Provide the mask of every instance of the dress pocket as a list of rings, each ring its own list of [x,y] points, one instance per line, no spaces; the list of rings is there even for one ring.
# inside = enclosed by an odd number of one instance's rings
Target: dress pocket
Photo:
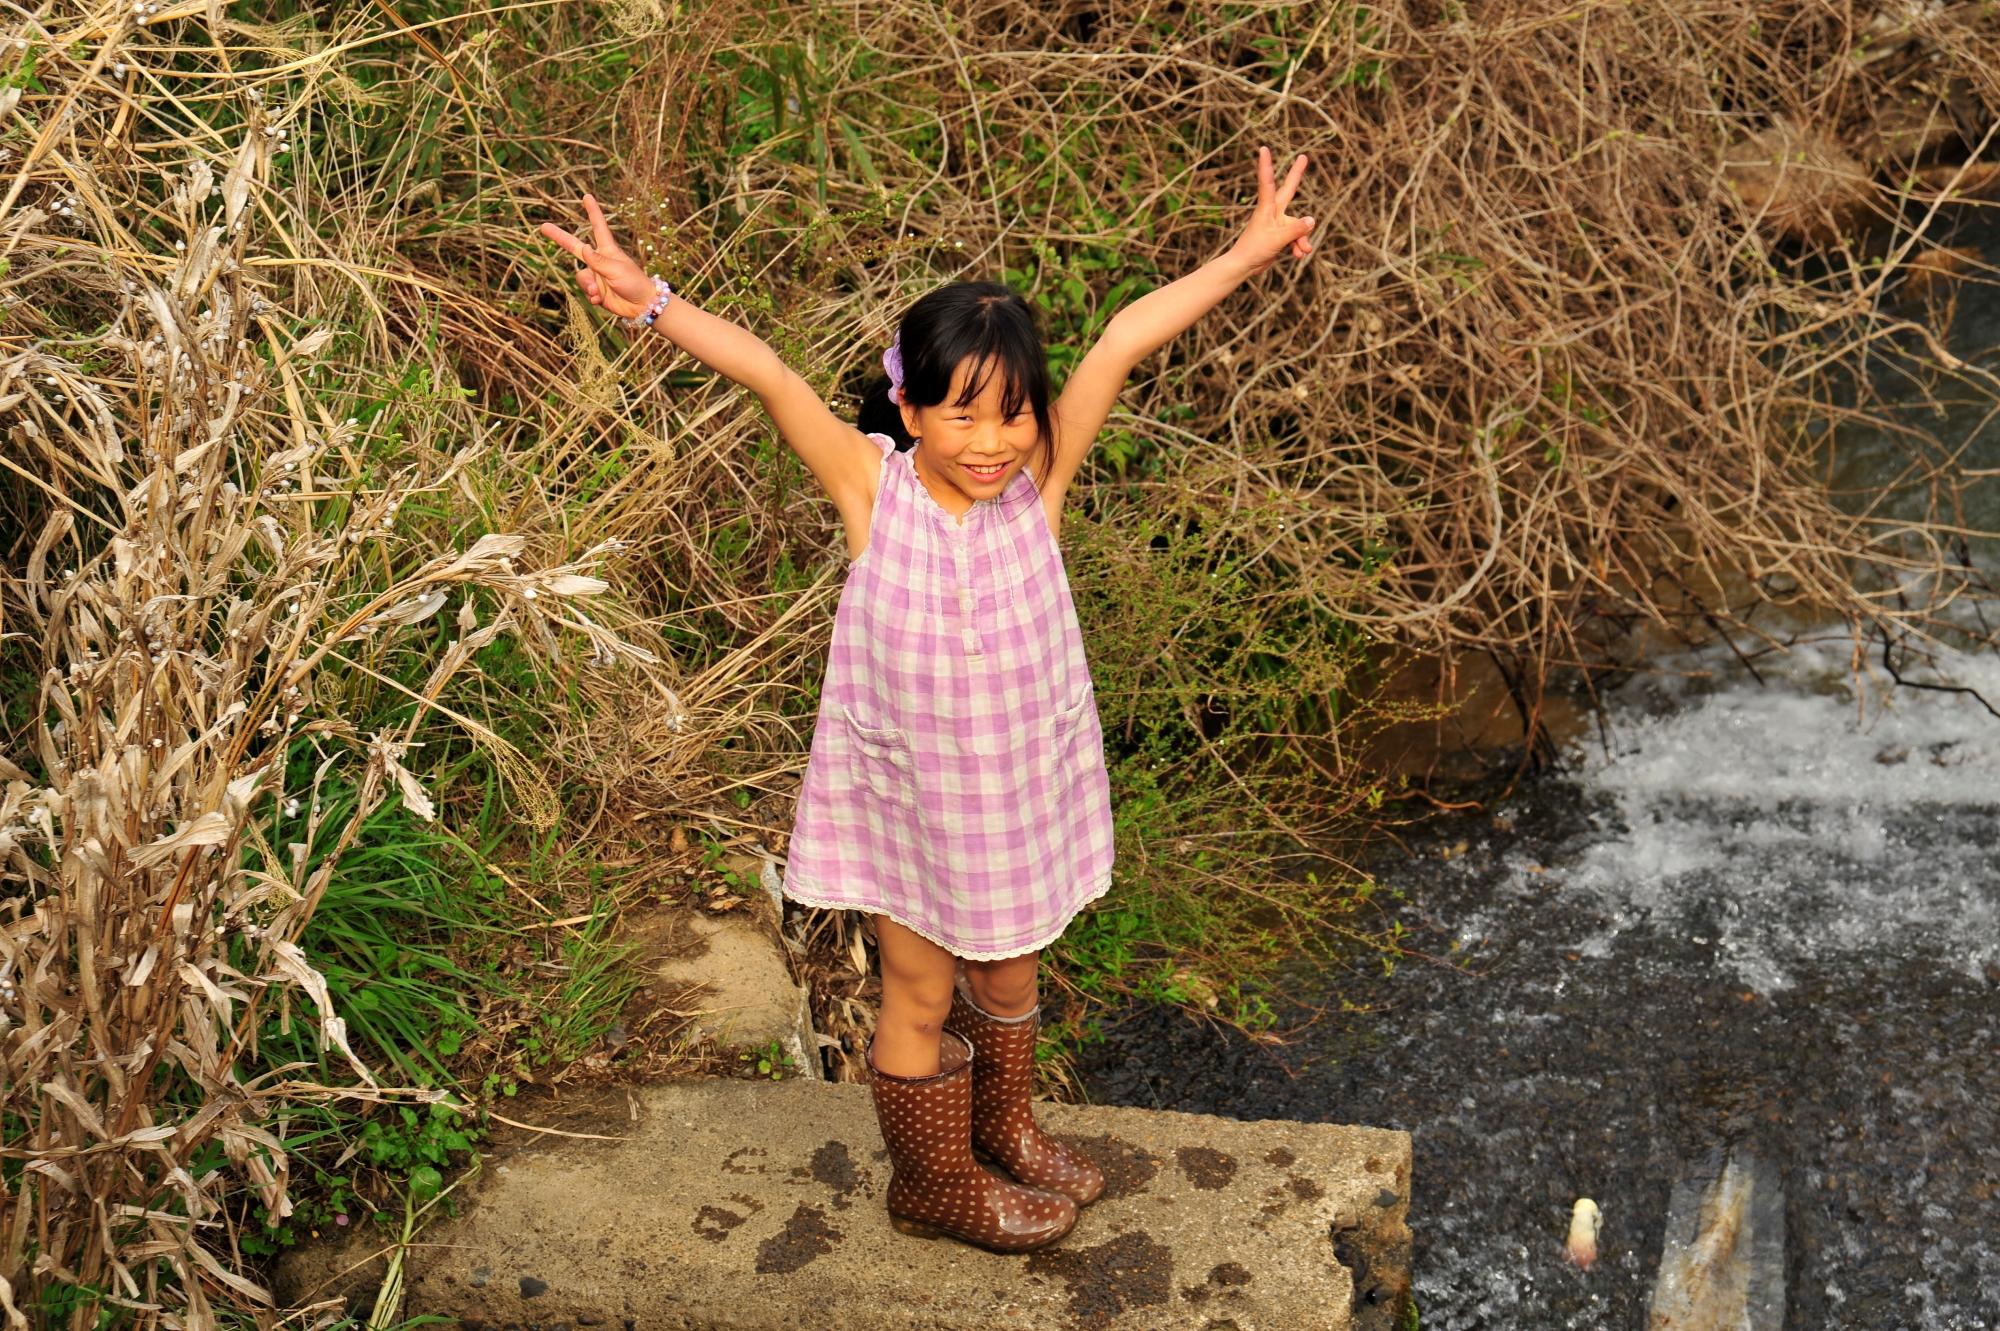
[[[873,728],[862,725],[846,707],[842,705],[841,714],[847,738],[849,772],[856,788],[894,806],[909,807],[915,803],[914,759],[906,733],[898,728]]]
[[[1066,798],[1084,774],[1092,757],[1090,747],[1096,734],[1094,695],[1087,689],[1080,700],[1055,712],[1050,720],[1050,790],[1058,801]]]

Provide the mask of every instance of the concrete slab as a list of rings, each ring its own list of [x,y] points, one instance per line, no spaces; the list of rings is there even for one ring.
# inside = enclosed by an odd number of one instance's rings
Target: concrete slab
[[[818,1048],[813,1036],[807,991],[794,982],[781,943],[761,911],[745,910],[719,915],[676,909],[654,913],[632,927],[630,937],[640,946],[641,960],[664,990],[692,984],[703,984],[697,1034],[713,1035],[719,1045],[760,1048],[775,1040],[805,1077],[819,1076]]]
[[[513,1155],[487,1169],[465,1214],[427,1230],[408,1259],[405,1317],[439,1313],[474,1331],[551,1331],[600,1326],[628,1331],[744,1331],[839,1327],[867,1331],[1046,1328],[1068,1331],[1401,1331],[1408,1292],[1410,1141],[1403,1132],[1288,1122],[1254,1122],[1118,1108],[1040,1105],[1043,1122],[1106,1169],[1108,1190],[1061,1243],[1033,1254],[1001,1257],[947,1239],[915,1240],[891,1229],[882,1198],[890,1173],[866,1086],[712,1080],[659,1085],[636,1091],[639,1117],[617,1142],[558,1140]],[[333,1248],[288,1257],[279,1285],[290,1304],[336,1292],[367,1298],[380,1266],[326,1282],[354,1257]]]

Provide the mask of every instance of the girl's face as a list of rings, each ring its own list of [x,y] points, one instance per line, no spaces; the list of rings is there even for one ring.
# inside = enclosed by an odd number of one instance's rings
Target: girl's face
[[[905,428],[916,440],[913,459],[921,478],[941,501],[940,484],[958,492],[969,501],[998,497],[1037,443],[1036,422],[1025,404],[1011,417],[1004,410],[1005,387],[999,372],[990,373],[977,396],[965,407],[955,405],[977,369],[970,357],[957,366],[944,402],[934,406],[901,405]]]

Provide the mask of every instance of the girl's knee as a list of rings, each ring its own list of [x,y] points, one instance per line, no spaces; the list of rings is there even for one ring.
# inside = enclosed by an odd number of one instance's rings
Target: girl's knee
[[[941,976],[898,976],[885,970],[882,1004],[883,1020],[893,1019],[907,1027],[914,1024],[920,1027],[940,1028],[950,1009],[952,993],[952,977],[948,974]]]
[[[974,998],[982,1008],[997,1014],[1013,1015],[1024,1011],[1035,1003],[1038,991],[1036,970],[1032,967],[1011,967],[1003,970],[985,970],[968,967],[968,980]]]

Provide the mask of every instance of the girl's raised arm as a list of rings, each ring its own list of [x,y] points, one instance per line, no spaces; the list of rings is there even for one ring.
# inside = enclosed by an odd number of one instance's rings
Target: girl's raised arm
[[[1249,277],[1268,268],[1285,251],[1302,260],[1310,253],[1314,218],[1291,218],[1285,214],[1309,163],[1303,153],[1295,159],[1281,187],[1274,182],[1270,149],[1259,147],[1259,201],[1247,226],[1228,252],[1174,282],[1147,294],[1114,316],[1099,339],[1070,374],[1055,410],[1056,448],[1043,498],[1059,516],[1062,496],[1082,464],[1134,366],[1198,320]]]
[[[851,530],[865,531],[881,462],[880,449],[854,426],[838,418],[799,375],[781,362],[775,351],[758,336],[726,320],[697,309],[676,294],[657,315],[651,327],[710,369],[753,391],[776,424],[783,438],[819,481]],[[656,295],[652,278],[618,246],[593,195],[583,199],[593,235],[588,243],[551,222],[542,224],[540,232],[580,261],[576,280],[592,303],[621,318],[638,318],[648,310]]]

